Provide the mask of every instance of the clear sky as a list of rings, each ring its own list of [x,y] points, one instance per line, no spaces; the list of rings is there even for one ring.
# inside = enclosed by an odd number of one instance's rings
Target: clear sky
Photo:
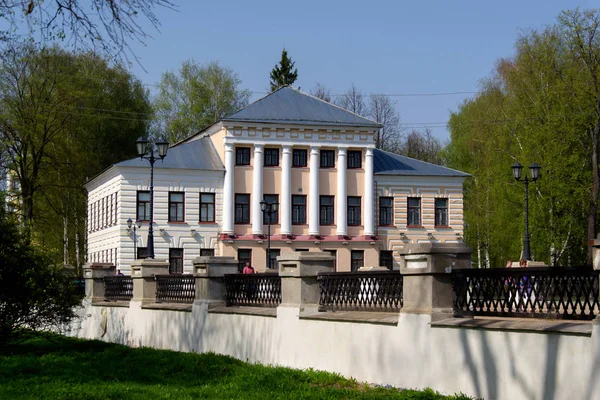
[[[253,100],[263,96],[269,88],[269,73],[279,59],[284,46],[298,69],[299,77],[295,85],[308,92],[318,82],[330,88],[333,94],[342,94],[353,83],[364,92],[403,95],[478,91],[480,80],[490,75],[497,59],[513,55],[515,41],[521,33],[553,24],[561,10],[579,7],[583,9],[599,7],[598,3],[591,0],[560,1],[556,0],[485,1],[481,0],[398,1],[312,0],[297,1],[227,0],[206,1],[194,0],[172,0],[179,4],[178,10],[156,9],[161,25],[159,33],[150,26],[145,29],[153,37],[144,44],[132,43],[132,47],[143,67],[133,64],[132,72],[152,90],[164,71],[176,71],[184,60],[192,59],[201,64],[216,60],[238,73],[243,87],[255,92]],[[444,141],[450,139],[445,126],[451,112],[472,93],[458,95],[394,96],[403,124],[407,129],[430,127],[436,136]]]

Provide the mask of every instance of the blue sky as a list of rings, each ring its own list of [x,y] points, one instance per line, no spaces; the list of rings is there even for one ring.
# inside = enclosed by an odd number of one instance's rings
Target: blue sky
[[[553,24],[561,10],[579,7],[584,9],[598,7],[592,0],[559,1],[555,0],[539,1],[401,1],[310,0],[289,2],[280,1],[212,1],[180,0],[178,10],[156,9],[161,25],[159,33],[148,25],[145,30],[153,36],[143,45],[132,42],[132,48],[144,68],[134,63],[131,67],[133,73],[152,90],[163,72],[177,70],[182,61],[189,59],[204,63],[216,60],[235,71],[242,81],[242,87],[254,91],[253,100],[263,96],[268,89],[269,73],[279,60],[282,48],[286,48],[298,68],[299,77],[295,85],[308,92],[318,82],[330,88],[333,94],[341,94],[349,88],[352,82],[365,93],[406,94],[422,94],[478,91],[480,79],[489,76],[497,59],[513,55],[515,40],[524,32]],[[404,126],[408,129],[430,127],[438,138],[444,141],[450,139],[445,126],[451,111],[472,94],[442,96],[394,96]]]

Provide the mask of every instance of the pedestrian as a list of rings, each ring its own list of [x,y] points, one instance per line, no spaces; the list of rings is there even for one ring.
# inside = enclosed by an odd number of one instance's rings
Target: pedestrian
[[[245,265],[242,272],[244,274],[254,274],[255,272],[254,268],[251,265],[249,261],[246,261]]]
[[[512,309],[511,302],[511,298],[515,296],[512,292],[513,283],[513,279],[511,276],[507,276],[504,281],[504,285],[505,303],[503,310],[505,309],[510,312]],[[512,260],[508,258],[505,268],[512,268]]]
[[[245,286],[246,298],[250,301],[254,298],[255,292],[255,284],[254,280],[248,279],[244,279]],[[245,265],[242,272],[244,275],[248,275],[255,274],[255,270],[254,269],[251,265],[249,261],[246,261]]]
[[[124,276],[124,274],[119,270],[121,269],[117,269],[116,272],[116,276]]]

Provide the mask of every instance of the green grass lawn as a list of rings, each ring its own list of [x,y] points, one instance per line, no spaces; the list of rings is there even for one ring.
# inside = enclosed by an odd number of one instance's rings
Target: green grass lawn
[[[464,396],[442,396],[430,390],[423,391],[403,390],[370,386],[329,373],[310,370],[304,371],[278,367],[270,367],[243,362],[230,357],[213,354],[193,354],[142,348],[134,348],[97,341],[86,341],[52,335],[51,342],[42,338],[33,338],[21,343],[0,348],[0,399],[203,399],[381,399],[468,399]]]

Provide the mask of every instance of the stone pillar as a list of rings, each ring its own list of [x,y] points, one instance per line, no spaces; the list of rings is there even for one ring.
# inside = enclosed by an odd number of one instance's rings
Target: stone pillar
[[[291,252],[278,257],[279,275],[281,278],[282,302],[280,306],[287,307],[297,307],[301,310],[307,310],[318,311],[320,293],[317,278],[318,272],[334,272],[334,265],[335,257],[325,252]]]
[[[600,270],[600,235],[599,233],[596,239],[591,241],[592,243],[593,264],[593,269],[596,270]]]
[[[280,225],[281,223],[280,231],[281,235],[288,235],[292,233],[291,226],[292,217],[291,202],[291,145],[283,145],[282,156],[281,184],[280,213]]]
[[[155,275],[167,275],[169,272],[169,262],[165,260],[145,259],[138,260],[134,260],[131,267],[131,274],[133,281],[133,296],[132,301],[144,304],[156,302],[156,288]]]
[[[226,274],[233,274],[238,273],[238,261],[232,257],[201,256],[193,259],[193,267],[195,280],[196,296],[195,303],[204,303],[215,306],[225,306],[225,301],[226,291],[223,276]]]
[[[263,221],[260,203],[263,199],[263,144],[255,144],[254,147],[253,174],[253,187],[251,197],[251,212],[252,234],[257,235],[263,235]]]
[[[319,235],[319,170],[320,166],[319,159],[319,146],[311,146],[310,159],[310,182],[309,187],[310,191],[308,200],[309,206],[309,227],[308,231],[309,235]]]
[[[111,263],[106,263],[93,262],[89,263],[86,263],[83,268],[85,281],[85,290],[86,298],[90,299],[93,302],[99,302],[104,301],[105,293],[105,288],[103,278],[106,276],[115,276],[115,266]]]
[[[374,207],[374,179],[373,156],[373,149],[367,147],[365,157],[365,165],[364,169],[365,175],[365,184],[364,191],[365,189],[364,210],[363,212],[364,216],[364,236],[372,236],[375,234],[374,219],[375,212]]]
[[[233,143],[225,142],[225,171],[223,191],[223,224],[222,233],[227,234],[234,234],[234,156],[234,147]]]
[[[336,204],[337,212],[336,224],[337,226],[337,235],[343,236],[347,236],[347,168],[347,162],[346,158],[347,152],[347,148],[343,147],[338,147],[337,168],[337,206]]]
[[[453,292],[451,280],[451,269],[464,269],[471,268],[471,249],[463,243],[420,243],[418,244],[407,244],[399,252],[401,256],[400,267],[400,272],[403,276],[403,306],[400,313],[419,314],[431,314],[436,319],[453,316]]]

